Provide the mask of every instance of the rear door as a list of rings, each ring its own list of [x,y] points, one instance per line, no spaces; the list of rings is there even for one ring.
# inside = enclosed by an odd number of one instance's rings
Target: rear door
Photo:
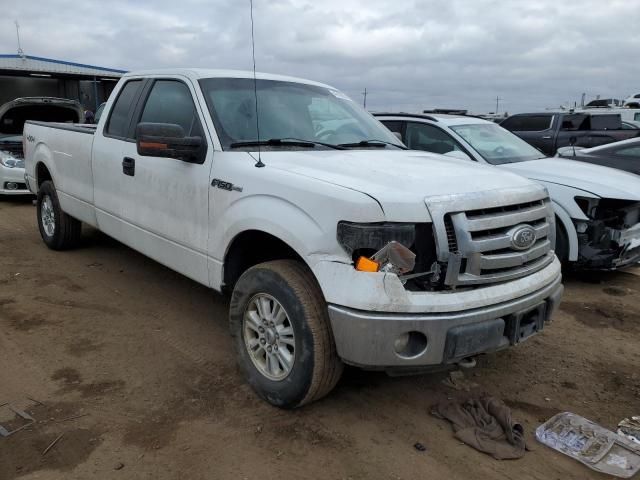
[[[537,114],[515,115],[510,117],[503,121],[500,125],[510,131],[517,135],[528,143],[541,151],[548,156],[554,156],[556,147],[555,144],[555,134],[556,128],[553,114],[546,114]]]
[[[124,143],[135,141],[131,132],[131,118],[139,100],[142,91],[147,81],[143,79],[129,79],[119,88],[113,104],[110,108],[106,119],[102,119],[94,136],[92,155],[92,163],[94,194],[94,204],[96,208],[99,228],[114,237],[119,238],[118,233],[121,229],[120,220],[125,214],[129,206],[124,196],[126,186],[122,181],[122,165]]]
[[[563,115],[558,135],[557,144],[558,148],[571,145],[575,138],[575,145],[580,147],[589,148],[607,144],[633,135],[622,129],[622,123],[620,114],[596,114],[574,113]]]
[[[109,219],[110,227],[104,230],[125,243],[177,271],[208,286],[208,274],[207,261],[209,174],[212,160],[212,149],[208,148],[202,164],[190,163],[171,158],[143,156],[138,154],[135,139],[135,128],[139,122],[165,123],[181,125],[187,136],[199,136],[210,145],[203,128],[202,111],[195,99],[195,90],[189,79],[178,77],[164,77],[148,80],[141,90],[140,99],[133,108],[127,139],[120,141],[119,157],[104,166],[105,172],[117,185],[118,198],[110,197],[112,214],[118,219]]]

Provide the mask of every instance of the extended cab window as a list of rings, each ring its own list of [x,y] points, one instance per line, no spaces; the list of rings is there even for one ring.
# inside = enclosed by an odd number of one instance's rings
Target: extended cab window
[[[406,130],[406,145],[411,149],[427,151],[439,154],[444,154],[456,150],[462,150],[457,143],[451,136],[437,127],[426,124],[412,122],[408,122]]]
[[[499,125],[511,131],[541,131],[549,129],[551,127],[552,115],[518,115],[507,118]]]
[[[188,87],[180,81],[174,80],[156,80],[148,97],[139,122],[146,122],[176,124],[182,127],[186,136],[202,136],[202,131],[191,93]]]
[[[120,92],[111,111],[105,131],[108,135],[118,137],[127,137],[130,120],[130,114],[135,106],[135,102],[138,97],[138,93],[142,84],[142,80],[131,80],[126,83]]]

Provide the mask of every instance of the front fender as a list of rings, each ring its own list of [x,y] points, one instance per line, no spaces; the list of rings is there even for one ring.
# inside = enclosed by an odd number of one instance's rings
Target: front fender
[[[552,201],[554,212],[566,231],[569,244],[568,261],[576,261],[578,257],[578,241],[576,229],[571,218],[565,209],[561,205],[554,201]],[[556,240],[558,237],[556,234]]]
[[[234,238],[241,233],[248,230],[258,230],[272,235],[286,243],[292,248],[303,258],[316,254],[335,255],[340,252],[327,250],[327,231],[320,226],[309,214],[296,205],[284,199],[267,195],[255,195],[248,197],[240,198],[226,209],[222,216],[217,219],[216,224],[226,225],[218,243],[222,247],[214,256],[220,260],[224,258]]]
[[[578,258],[578,242],[577,233],[575,228],[574,221],[588,221],[589,219],[575,201],[575,197],[600,198],[589,192],[576,188],[563,185],[544,182],[549,192],[555,212],[565,229],[569,243],[569,248],[568,261],[576,261]]]
[[[223,284],[223,266],[226,255],[234,239],[241,233],[252,230],[259,231],[272,235],[288,245],[304,260],[312,271],[316,274],[316,265],[323,261],[343,263],[351,263],[351,258],[339,244],[336,237],[337,222],[344,219],[368,222],[382,221],[384,217],[377,203],[368,197],[354,191],[336,192],[336,197],[342,193],[341,201],[334,197],[319,198],[308,192],[306,198],[299,204],[278,196],[266,194],[254,194],[239,198],[219,210],[211,213],[209,240],[210,263],[209,272],[211,286],[216,289]],[[260,245],[254,247],[259,249]]]

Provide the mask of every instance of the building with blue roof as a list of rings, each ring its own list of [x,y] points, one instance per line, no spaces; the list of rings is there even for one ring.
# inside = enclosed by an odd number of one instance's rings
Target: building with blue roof
[[[0,105],[19,97],[47,96],[78,100],[84,107],[95,111],[100,103],[105,102],[118,80],[126,71],[122,70],[21,54],[0,54]]]

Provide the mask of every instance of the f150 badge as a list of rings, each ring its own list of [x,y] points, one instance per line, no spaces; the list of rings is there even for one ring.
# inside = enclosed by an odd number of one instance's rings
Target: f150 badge
[[[532,246],[536,239],[536,231],[532,226],[528,225],[521,225],[512,231],[511,236],[511,243],[513,248],[517,250],[526,250]]]
[[[211,186],[219,188],[223,190],[232,191],[242,192],[243,188],[239,186],[233,184],[216,178],[214,178],[211,183]]]

